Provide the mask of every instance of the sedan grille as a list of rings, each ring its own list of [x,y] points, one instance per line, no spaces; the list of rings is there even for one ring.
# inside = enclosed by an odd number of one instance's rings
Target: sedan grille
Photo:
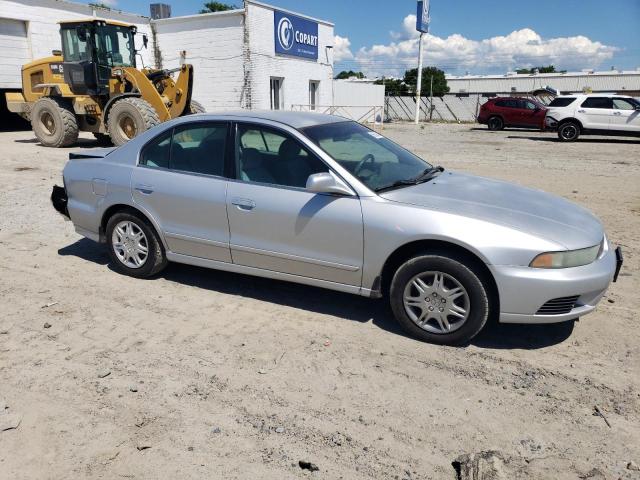
[[[579,295],[563,297],[553,299],[546,302],[544,305],[540,307],[536,314],[541,315],[557,315],[569,313],[574,307]]]

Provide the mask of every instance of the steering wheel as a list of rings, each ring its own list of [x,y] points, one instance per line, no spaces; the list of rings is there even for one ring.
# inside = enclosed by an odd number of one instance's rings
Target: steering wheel
[[[357,165],[354,170],[354,175],[357,176],[363,168],[364,167],[366,163],[375,163],[375,157],[373,154],[369,153],[370,154],[367,154],[361,159]]]

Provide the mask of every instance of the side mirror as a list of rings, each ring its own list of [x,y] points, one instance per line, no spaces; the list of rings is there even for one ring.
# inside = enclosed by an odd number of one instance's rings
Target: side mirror
[[[309,176],[306,185],[306,190],[317,193],[329,193],[341,195],[351,196],[355,195],[351,188],[340,179],[336,177],[330,172],[321,172]]]
[[[636,105],[635,108],[636,111],[640,111],[640,105]]]
[[[146,34],[143,34],[142,38],[143,40],[143,45],[145,49],[147,49],[148,43],[148,38]]]

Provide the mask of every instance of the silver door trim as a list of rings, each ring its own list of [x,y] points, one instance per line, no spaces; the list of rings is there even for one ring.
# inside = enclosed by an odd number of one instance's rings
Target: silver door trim
[[[256,254],[279,258],[322,266],[329,267],[352,272],[356,272],[360,270],[360,267],[351,265],[343,264],[305,257],[295,255],[259,249],[235,244],[231,244],[230,246],[232,250],[243,252]]]
[[[224,262],[186,255],[182,254],[178,254],[168,251],[167,256],[168,260],[180,263],[231,272],[256,276],[286,281],[329,289],[362,296],[367,297],[377,297],[376,293],[370,289],[358,286],[350,285],[280,272]]]
[[[199,243],[207,245],[216,246],[218,247],[229,248],[229,243],[222,242],[186,235],[170,232],[165,232],[166,237],[174,238],[178,240],[182,240]]]

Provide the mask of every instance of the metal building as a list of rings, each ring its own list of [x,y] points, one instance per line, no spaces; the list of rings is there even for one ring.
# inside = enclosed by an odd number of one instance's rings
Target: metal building
[[[640,95],[640,69],[632,71],[620,71],[616,70],[602,71],[587,70],[580,72],[553,73],[543,74],[518,74],[511,72],[504,75],[481,75],[447,76],[447,82],[450,89],[450,94],[480,94],[486,96],[491,96],[518,93],[525,93],[550,86],[564,93],[595,92],[611,92],[636,96]]]

